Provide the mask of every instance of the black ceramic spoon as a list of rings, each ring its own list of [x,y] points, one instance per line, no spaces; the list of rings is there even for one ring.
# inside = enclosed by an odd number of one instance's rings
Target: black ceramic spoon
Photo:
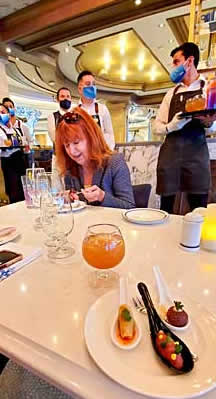
[[[177,373],[185,373],[189,372],[194,368],[194,362],[193,357],[190,351],[184,342],[171,331],[163,322],[159,316],[154,306],[147,287],[144,283],[140,282],[137,286],[146,308],[148,316],[151,336],[152,344],[157,354],[163,362],[167,366],[174,369]],[[175,368],[170,362],[161,355],[157,348],[156,343],[156,338],[159,331],[163,331],[164,333],[169,335],[176,343],[177,340],[182,347],[181,355],[183,359],[183,367],[180,369]]]

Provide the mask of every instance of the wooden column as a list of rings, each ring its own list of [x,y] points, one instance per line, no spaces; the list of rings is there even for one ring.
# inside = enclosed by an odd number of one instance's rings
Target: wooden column
[[[115,136],[115,142],[118,143],[122,143],[126,142],[126,136],[127,108],[127,104],[125,103],[115,103],[107,102],[106,104],[110,112]]]

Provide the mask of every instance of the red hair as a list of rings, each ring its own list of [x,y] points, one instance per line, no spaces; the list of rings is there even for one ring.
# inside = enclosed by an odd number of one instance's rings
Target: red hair
[[[79,175],[78,174],[78,165],[75,161],[70,158],[65,149],[65,144],[73,141],[78,138],[79,139],[83,139],[84,137],[87,139],[89,156],[89,160],[91,161],[92,165],[95,170],[105,165],[112,154],[113,153],[110,149],[106,143],[102,132],[100,128],[94,120],[89,114],[79,107],[75,107],[72,112],[79,115],[76,121],[72,123],[68,123],[64,118],[58,126],[56,132],[56,141],[55,145],[57,162],[61,174],[65,175],[68,170],[75,176]],[[67,115],[71,115],[68,112]]]

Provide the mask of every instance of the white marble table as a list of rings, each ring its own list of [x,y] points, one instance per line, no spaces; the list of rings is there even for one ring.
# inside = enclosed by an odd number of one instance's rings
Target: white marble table
[[[121,210],[96,207],[89,207],[83,211],[74,214],[75,226],[70,238],[76,248],[76,253],[70,263],[56,264],[48,260],[45,253],[41,258],[24,268],[0,284],[0,351],[36,373],[66,392],[87,399],[118,399],[122,397],[126,399],[136,399],[145,397],[121,387],[103,374],[91,359],[86,349],[83,332],[84,320],[89,307],[96,299],[98,294],[88,286],[87,277],[89,272],[81,255],[81,246],[83,237],[88,225],[96,223],[114,223],[120,227],[126,243],[126,255],[118,269],[119,273],[129,273],[130,282],[136,283],[141,280],[154,287],[152,266],[156,264],[160,266],[168,283],[182,294],[192,296],[194,300],[208,306],[211,311],[216,312],[216,254],[201,251],[195,254],[185,252],[178,248],[181,225],[181,216],[172,216],[167,223],[155,226],[142,226],[128,223],[121,217]],[[17,244],[36,245],[42,245],[45,238],[44,234],[33,230],[33,221],[37,214],[37,210],[26,209],[24,203],[20,203],[0,208],[0,216],[1,224],[14,225],[21,230],[22,235],[16,240]],[[204,398],[213,399],[216,394],[214,391],[204,395]]]

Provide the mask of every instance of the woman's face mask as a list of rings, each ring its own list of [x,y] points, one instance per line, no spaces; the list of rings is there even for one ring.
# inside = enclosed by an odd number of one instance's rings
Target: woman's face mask
[[[10,119],[10,115],[8,114],[0,114],[0,123],[5,124],[3,125],[7,125]]]
[[[89,99],[95,99],[97,94],[97,89],[95,85],[90,85],[92,86],[85,86],[83,89],[83,93],[84,97],[88,98]]]

